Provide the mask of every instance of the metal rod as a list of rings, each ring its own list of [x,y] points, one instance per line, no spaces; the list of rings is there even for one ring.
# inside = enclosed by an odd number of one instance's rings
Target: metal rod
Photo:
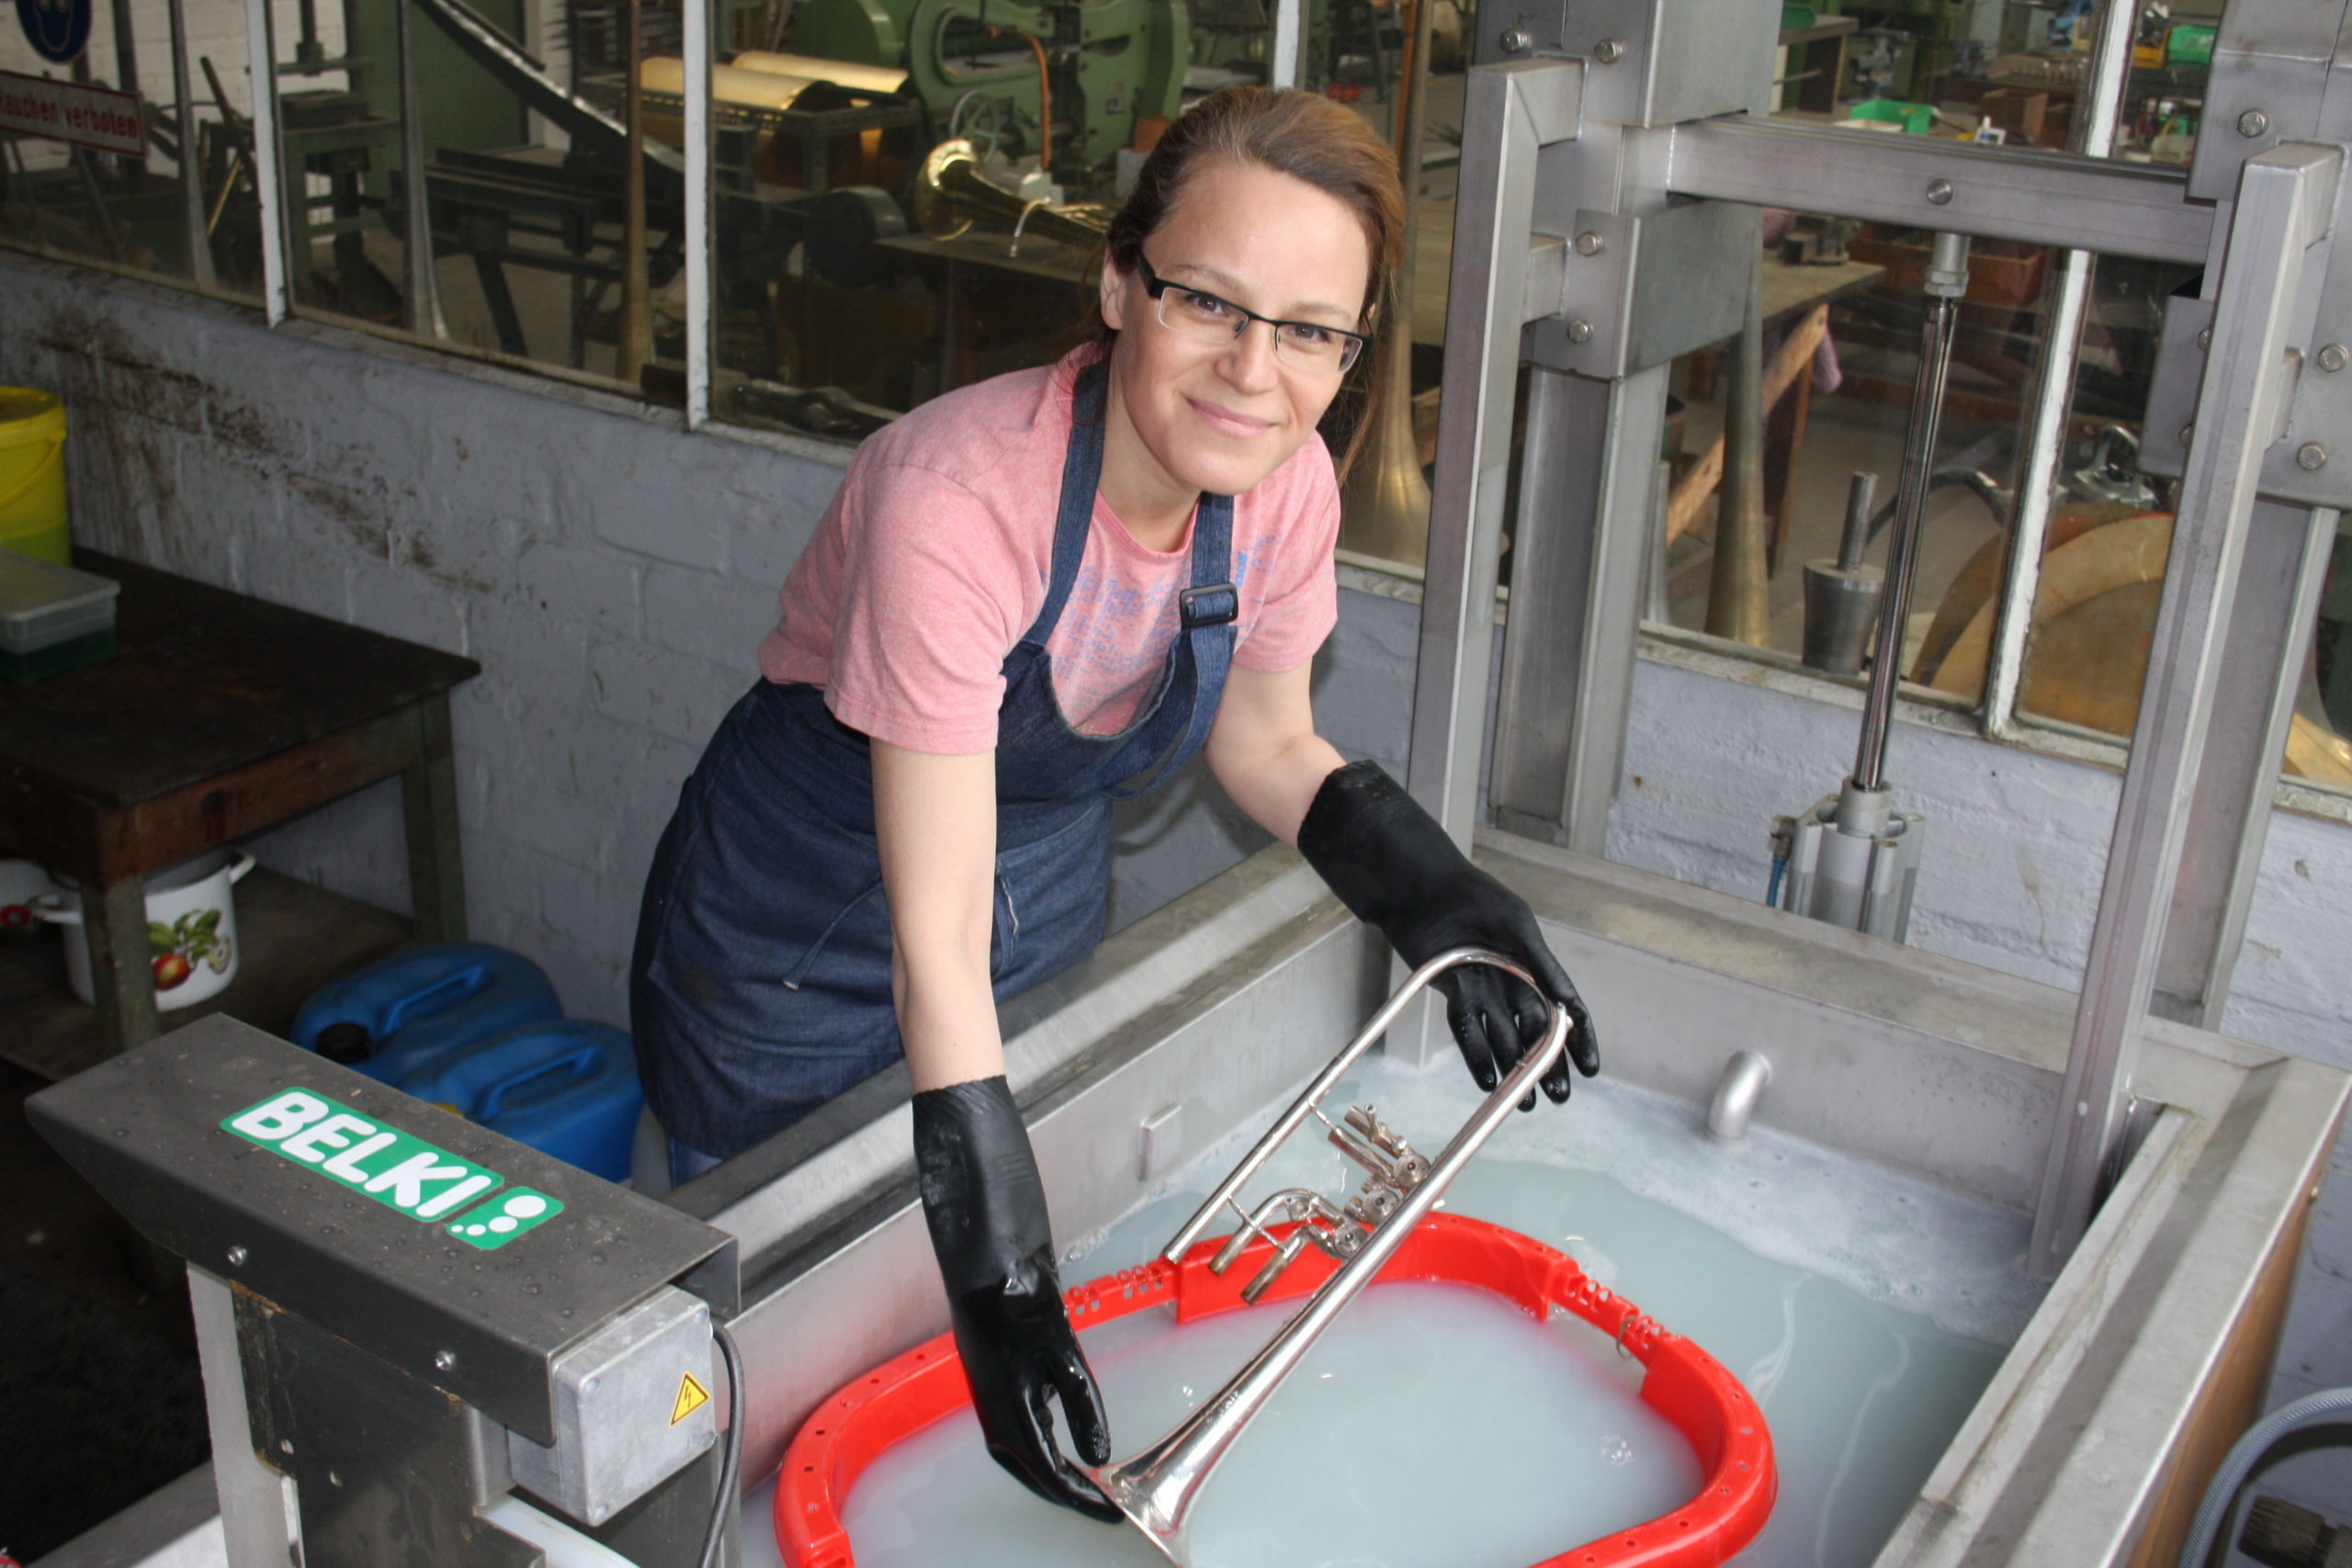
[[[1724,408],[1725,466],[1719,494],[1706,627],[1708,634],[1762,647],[1769,640],[1768,557],[1770,521],[1765,512],[1763,473],[1764,420],[1761,299],[1761,251],[1757,252],[1748,266],[1747,314],[1735,345]]]
[[[684,0],[683,51],[684,64],[684,119],[687,176],[684,199],[686,427],[697,430],[711,417],[713,369],[711,259],[715,250],[710,214],[712,148],[710,124],[710,0]]]
[[[438,299],[428,197],[422,105],[415,58],[415,34],[411,0],[395,0],[397,61],[401,118],[402,177],[404,193],[402,326],[410,332],[437,338],[446,336]]]
[[[1986,731],[1998,739],[2012,736],[2059,467],[2064,449],[2081,339],[2097,260],[2088,250],[2062,251],[2045,295],[2044,333],[2035,359],[2027,404],[2025,449],[2020,453],[2007,558],[1996,606],[1983,700]],[[2132,0],[2110,0],[2102,9],[2086,73],[2086,91],[2077,105],[2071,151],[2092,157],[2109,157],[2131,59],[2137,5]]]
[[[1369,1236],[1362,1248],[1324,1280],[1296,1314],[1227,1382],[1164,1438],[1127,1461],[1091,1471],[1097,1483],[1163,1554],[1181,1565],[1183,1531],[1192,1504],[1227,1452],[1340,1312],[1370,1283],[1443,1194],[1455,1176],[1565,1053],[1569,1027],[1566,1010],[1555,1006],[1545,1036],[1487,1097],[1432,1163],[1430,1173]],[[1316,1096],[1377,1038],[1422,988],[1445,971],[1471,962],[1491,964],[1540,990],[1526,971],[1490,951],[1453,949],[1418,968],[1249,1156],[1237,1174],[1255,1170],[1305,1118]],[[1206,1219],[1221,1212],[1237,1178],[1228,1182],[1186,1225],[1162,1256],[1179,1258],[1196,1238]]]
[[[642,151],[643,137],[640,62],[642,52],[642,0],[627,0],[624,8],[624,131],[625,135],[624,222],[622,251],[622,295],[616,355],[616,378],[635,386],[640,381],[644,365],[650,356],[650,328],[647,270],[646,194]]]
[[[1951,358],[1957,301],[1967,287],[1967,239],[1940,232],[1935,238],[1927,277],[1932,302],[1924,324],[1897,496],[1896,515],[1882,588],[1871,671],[1852,778],[1857,788],[1874,791],[1883,784],[1883,766],[1901,670],[1910,595]]]
[[[186,0],[167,0],[175,107],[179,131],[179,177],[183,211],[183,231],[191,278],[200,289],[212,290],[218,286],[209,242],[202,172],[198,159],[199,146],[185,14]]]
[[[141,96],[131,0],[112,0],[111,9],[119,90]],[[143,156],[124,155],[119,159],[118,172],[125,188],[136,191],[144,180],[146,166]]]
[[[282,156],[277,111],[277,74],[268,63],[275,61],[271,0],[246,0],[248,58],[257,65],[249,74],[254,86],[251,116],[257,217],[262,239],[263,299],[266,320],[274,326],[289,313],[288,230],[284,216],[288,194],[282,182]]]

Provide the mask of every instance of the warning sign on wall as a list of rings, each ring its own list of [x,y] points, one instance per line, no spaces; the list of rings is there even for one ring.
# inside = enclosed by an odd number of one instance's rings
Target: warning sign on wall
[[[145,155],[146,142],[141,100],[137,95],[64,81],[0,71],[0,130],[139,157]]]

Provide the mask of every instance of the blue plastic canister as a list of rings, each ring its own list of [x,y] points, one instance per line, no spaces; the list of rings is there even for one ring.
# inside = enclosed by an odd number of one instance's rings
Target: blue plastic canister
[[[576,1019],[532,1023],[485,1040],[394,1083],[420,1100],[439,1104],[521,1143],[609,1180],[625,1182],[630,1177],[631,1147],[643,1099],[628,1035],[613,1026]]]
[[[446,1055],[524,1025],[560,1019],[562,1010],[552,986],[538,965],[517,953],[485,943],[452,942],[420,946],[397,953],[330,983],[307,999],[297,1016],[293,1041],[380,1081],[394,1084],[437,1065]]]

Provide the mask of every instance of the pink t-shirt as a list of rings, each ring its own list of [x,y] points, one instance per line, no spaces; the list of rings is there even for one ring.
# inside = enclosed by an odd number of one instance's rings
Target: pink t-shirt
[[[1094,352],[1089,347],[1049,367],[1007,374],[929,401],[865,440],[816,534],[780,589],[781,621],[758,651],[768,680],[820,685],[834,716],[861,732],[917,751],[966,755],[995,748],[1004,658],[1035,621],[1046,599],[1076,372]],[[1048,642],[1056,695],[1067,722],[1086,734],[1121,731],[1152,693],[1178,627],[1177,593],[1191,583],[1191,530],[1178,549],[1160,553],[1139,546],[1098,494],[1080,571]],[[1309,660],[1336,623],[1334,554],[1340,511],[1331,457],[1317,436],[1235,502],[1230,576],[1239,592],[1234,662],[1264,672],[1290,671]]]

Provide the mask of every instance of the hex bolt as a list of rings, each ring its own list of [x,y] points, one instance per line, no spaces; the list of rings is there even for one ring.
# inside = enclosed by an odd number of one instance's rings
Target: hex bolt
[[[2242,136],[2249,139],[2263,136],[2270,127],[2267,114],[2259,109],[2247,109],[2237,119],[2237,129]]]
[[[2323,371],[2333,373],[2342,371],[2352,359],[2352,353],[2342,343],[2331,343],[2321,347],[2315,356],[2317,365]]]
[[[1577,254],[1589,257],[1598,254],[1603,250],[1605,243],[1602,235],[1594,231],[1586,231],[1577,235],[1574,243]]]
[[[1589,320],[1579,318],[1571,320],[1566,326],[1566,335],[1572,343],[1582,344],[1593,337],[1594,324]]]
[[[282,1455],[291,1456],[295,1450],[290,1438],[280,1438],[277,1447]]]
[[[2317,442],[2310,442],[2301,446],[2297,452],[2297,460],[2299,467],[2307,471],[2315,471],[2324,467],[2329,459],[2329,454],[2324,446]]]
[[[2193,423],[2182,425],[2178,434],[2178,442],[2182,448],[2187,449],[2191,444],[2194,429]]]
[[[1624,51],[1622,41],[1613,38],[1605,38],[1598,42],[1594,50],[1594,59],[1602,65],[1615,64],[1623,58]]]
[[[433,1359],[433,1366],[436,1371],[446,1374],[453,1371],[458,1359],[453,1351],[445,1349],[436,1352]]]
[[[1939,206],[1948,205],[1952,199],[1954,192],[1953,186],[1948,179],[1938,177],[1928,183],[1925,194],[1928,203]]]
[[[225,1255],[227,1263],[233,1268],[241,1268],[245,1264],[248,1255],[246,1248],[242,1246],[232,1246],[227,1250]]]
[[[2212,328],[2209,325],[2199,332],[2198,338],[2198,345],[2200,350],[2210,350],[2212,338]]]
[[[1505,29],[1500,38],[1500,45],[1505,52],[1512,54],[1525,53],[1532,46],[1532,40],[1531,34],[1524,28],[1514,27]]]

